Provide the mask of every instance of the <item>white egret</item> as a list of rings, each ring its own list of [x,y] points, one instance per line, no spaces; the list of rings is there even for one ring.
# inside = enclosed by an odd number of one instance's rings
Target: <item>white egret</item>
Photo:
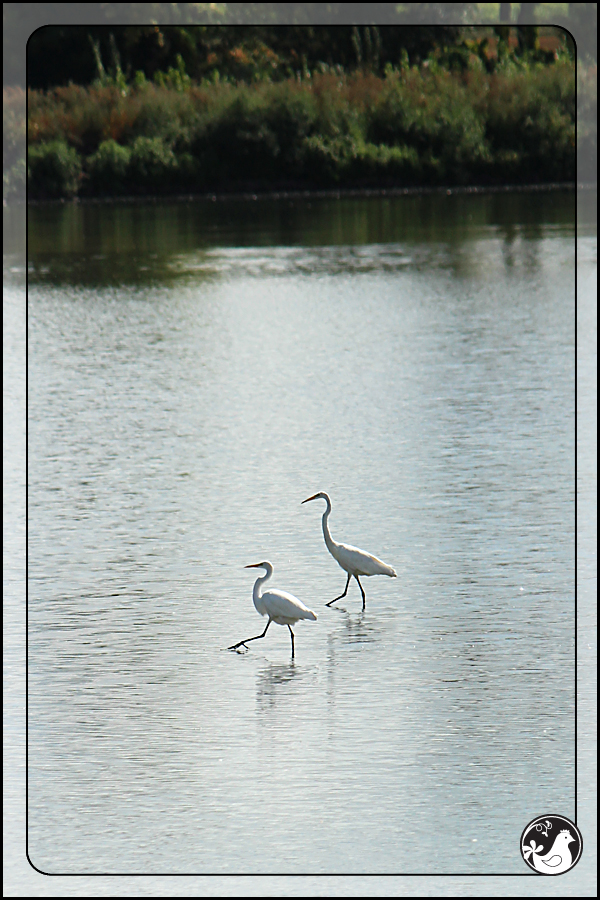
[[[328,606],[346,596],[351,577],[355,578],[361,591],[363,602],[363,611],[365,607],[365,593],[359,580],[359,576],[386,575],[390,577],[397,577],[394,569],[376,557],[354,546],[336,542],[332,539],[328,524],[328,518],[331,512],[331,502],[327,493],[319,492],[306,499],[303,503],[318,499],[325,499],[327,506],[322,518],[323,533],[326,545],[330,553],[338,563],[348,574],[345,590],[342,594],[326,604]]]
[[[232,650],[242,646],[246,647],[247,642],[261,638],[265,636],[271,622],[281,625],[287,625],[290,631],[292,647],[292,658],[294,658],[294,635],[291,626],[301,619],[316,621],[318,616],[304,605],[299,599],[287,592],[278,590],[271,590],[261,594],[261,586],[273,575],[273,566],[268,560],[259,563],[246,566],[245,568],[264,568],[267,573],[256,580],[253,591],[253,598],[254,606],[261,616],[268,615],[268,621],[263,633],[256,636],[243,640],[228,648]]]

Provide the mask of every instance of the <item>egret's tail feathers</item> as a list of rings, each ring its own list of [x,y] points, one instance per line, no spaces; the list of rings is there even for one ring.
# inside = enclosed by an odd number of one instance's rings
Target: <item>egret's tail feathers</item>
[[[311,610],[307,610],[307,613],[305,614],[305,618],[312,621],[316,621],[317,619],[317,615]]]

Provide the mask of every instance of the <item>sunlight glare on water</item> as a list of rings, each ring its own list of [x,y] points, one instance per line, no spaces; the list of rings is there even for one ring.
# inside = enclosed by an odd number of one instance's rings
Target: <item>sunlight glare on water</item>
[[[29,852],[35,866],[48,873],[486,873],[523,873],[517,842],[526,823],[550,809],[573,816],[574,352],[574,197],[566,195],[382,199],[210,206],[37,208],[30,211],[29,360]],[[251,602],[256,571],[242,568],[265,558],[275,565],[272,586],[292,592],[319,615],[316,623],[297,623],[294,661],[287,629],[276,626],[241,654],[223,648],[265,629]],[[396,568],[398,578],[364,578],[366,610],[355,582],[333,608],[323,605],[342,591],[347,577],[326,550],[321,530],[322,503],[300,504],[321,489],[331,495],[333,538],[362,547]]]

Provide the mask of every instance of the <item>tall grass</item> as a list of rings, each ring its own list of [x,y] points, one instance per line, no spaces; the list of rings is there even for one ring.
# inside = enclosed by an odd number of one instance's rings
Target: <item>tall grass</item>
[[[273,83],[265,81],[250,85],[213,82],[175,86],[142,81],[125,89],[117,84],[59,88],[47,93],[29,91],[28,120],[30,155],[30,196],[44,196],[40,165],[43,147],[67,145],[80,159],[79,195],[131,193],[148,194],[218,190],[300,188],[344,186],[401,186],[551,182],[575,179],[575,79],[573,63],[565,57],[550,66],[509,66],[490,74],[477,59],[465,72],[444,71],[433,62],[419,67],[389,68],[384,77],[362,72],[346,74],[338,69]]]

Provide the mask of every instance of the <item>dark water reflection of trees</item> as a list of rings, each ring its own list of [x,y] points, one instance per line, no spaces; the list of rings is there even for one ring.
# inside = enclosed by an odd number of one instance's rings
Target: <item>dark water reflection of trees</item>
[[[418,261],[415,248],[436,248],[438,262],[460,269],[477,263],[466,247],[480,236],[490,237],[490,228],[503,241],[506,264],[513,265],[525,238],[529,247],[528,264],[534,264],[536,254],[531,248],[541,236],[543,228],[573,228],[576,195],[569,191],[476,193],[436,193],[396,196],[314,196],[181,202],[98,204],[50,204],[30,207],[28,229],[29,283],[60,283],[101,286],[115,284],[143,285],[155,283],[169,284],[184,276],[206,277],[215,271],[207,255],[219,248],[319,248],[319,253],[334,253],[335,248],[363,248],[367,245],[397,245],[399,266]]]

